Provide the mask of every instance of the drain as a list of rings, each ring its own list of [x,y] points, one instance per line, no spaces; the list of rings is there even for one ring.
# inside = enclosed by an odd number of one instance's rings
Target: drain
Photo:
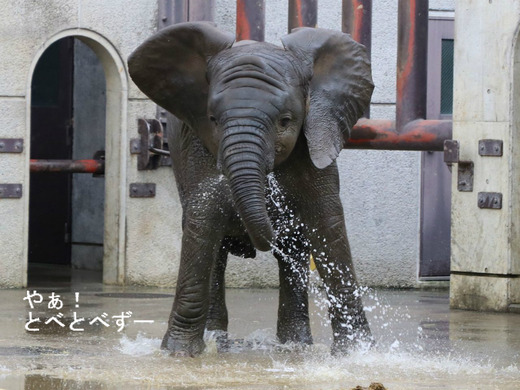
[[[115,293],[99,293],[95,294],[95,296],[107,298],[117,298],[138,299],[145,299],[166,298],[170,298],[174,296],[173,294],[150,293],[119,293],[113,292]]]

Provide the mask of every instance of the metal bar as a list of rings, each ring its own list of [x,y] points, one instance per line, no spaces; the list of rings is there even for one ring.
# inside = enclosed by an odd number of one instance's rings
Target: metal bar
[[[294,28],[303,27],[316,27],[317,23],[317,0],[289,0],[288,23],[288,32],[290,33]]]
[[[58,173],[82,173],[103,174],[105,170],[105,160],[53,160],[31,159],[30,162],[30,172],[33,173],[47,172]]]
[[[237,0],[236,21],[236,41],[245,40],[264,41],[265,33],[265,0]]]
[[[158,25],[159,29],[161,29],[177,23],[184,22],[188,20],[188,5],[187,0],[159,0]]]
[[[399,0],[398,7],[398,47],[397,70],[396,126],[398,133],[408,123],[414,120],[426,117],[427,57],[428,17],[429,0]]]
[[[0,138],[0,153],[22,153],[24,148],[24,139],[20,138]]]
[[[371,56],[372,26],[372,0],[342,0],[342,31],[351,35],[353,39],[362,44],[366,47],[369,57]]]
[[[188,5],[188,21],[215,21],[215,0],[189,0]]]
[[[417,120],[409,123],[399,132],[396,131],[396,126],[395,121],[387,120],[375,120],[362,118],[357,123],[352,130],[350,137],[345,133],[345,137],[344,148],[351,149],[394,150],[437,151],[444,151],[444,141],[452,138],[452,121],[444,120]]]
[[[0,199],[10,198],[13,199],[18,199],[22,197],[23,193],[23,188],[22,184],[0,184]]]

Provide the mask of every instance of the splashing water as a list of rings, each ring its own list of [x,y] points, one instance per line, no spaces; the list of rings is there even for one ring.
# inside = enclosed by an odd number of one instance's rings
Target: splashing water
[[[289,266],[300,282],[308,286],[310,296],[318,308],[323,327],[331,324],[329,309],[335,304],[340,311],[343,307],[340,298],[333,295],[321,281],[316,272],[309,277],[309,271],[308,267],[302,269],[298,263],[298,259],[304,257],[306,252],[299,248],[297,241],[303,238],[303,230],[311,228],[305,226],[286,201],[286,197],[274,174],[270,173],[267,177],[267,187],[266,191],[268,210],[276,216],[274,223],[278,246],[272,245],[273,253],[279,255]],[[311,252],[315,259],[319,258],[321,266],[325,272],[330,273],[335,272],[343,276],[343,271],[332,261],[327,258],[325,251],[328,245],[325,237],[321,237],[316,229],[312,229],[313,234],[317,234],[318,241],[322,242],[322,248],[312,248],[308,240],[304,238],[303,247]],[[358,286],[352,293],[357,297],[362,297],[370,290]],[[359,347],[365,349],[370,346],[370,342],[359,341]],[[346,279],[342,282],[346,286],[352,287],[352,283],[345,274]],[[309,258],[303,260],[308,262]],[[285,252],[279,246],[283,247]]]
[[[25,312],[6,314],[0,320],[0,388],[81,389],[262,389],[351,389],[358,385],[365,386],[372,382],[381,382],[389,389],[517,389],[520,382],[519,356],[520,346],[520,316],[514,315],[449,311],[447,295],[443,292],[399,291],[365,291],[363,298],[377,345],[376,349],[353,351],[350,355],[339,358],[330,356],[330,326],[324,326],[319,316],[321,309],[326,316],[326,307],[320,309],[311,298],[311,323],[315,344],[306,348],[295,345],[281,345],[276,341],[275,332],[278,292],[274,290],[231,290],[227,291],[230,318],[229,339],[242,341],[225,353],[217,352],[215,334],[206,334],[207,350],[198,358],[176,358],[158,348],[167,323],[161,323],[170,310],[171,300],[151,299],[132,307],[128,300],[85,295],[85,303],[95,311],[127,307],[137,314],[140,307],[148,310],[149,318],[158,321],[157,327],[144,326],[135,333],[130,326],[121,334],[114,330],[94,330],[80,334],[32,335],[24,331]]]
[[[330,304],[317,272],[301,271],[291,260],[292,255],[283,257],[301,278],[309,278],[309,307],[314,345],[304,347],[294,344],[279,345],[275,335],[277,290],[227,290],[230,347],[226,353],[219,352],[217,346],[219,334],[210,331],[205,334],[206,350],[201,356],[194,358],[178,358],[160,350],[161,338],[167,325],[164,321],[170,311],[171,301],[156,299],[131,307],[128,300],[104,299],[95,295],[84,294],[84,304],[96,313],[131,309],[137,315],[140,308],[147,307],[141,318],[156,319],[156,326],[144,327],[137,331],[126,329],[122,334],[112,330],[94,330],[80,334],[67,333],[34,335],[23,331],[27,314],[22,305],[20,312],[9,312],[5,306],[0,321],[0,388],[79,389],[253,389],[258,390],[301,389],[306,390],[329,389],[351,389],[358,385],[367,386],[372,382],[381,382],[389,389],[520,389],[520,315],[450,311],[446,292],[377,290],[360,287],[355,292],[361,296],[376,343],[376,348],[356,350],[344,357],[330,356],[331,332],[328,311]],[[288,241],[282,243],[286,248],[294,239],[290,232],[303,227],[288,205],[273,175],[268,175],[268,195],[270,211],[279,216],[277,234]],[[0,291],[4,302],[22,302],[22,291]]]
[[[143,333],[139,332],[137,335],[135,340],[131,340],[124,333],[120,341],[119,351],[123,354],[133,356],[143,356],[150,355],[156,352],[160,348],[161,340],[157,338],[158,339],[152,339],[145,337]]]

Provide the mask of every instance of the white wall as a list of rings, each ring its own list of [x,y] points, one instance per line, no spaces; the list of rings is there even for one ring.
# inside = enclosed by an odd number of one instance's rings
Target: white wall
[[[518,122],[519,72],[520,61],[518,35],[520,19],[520,1],[512,0],[477,2],[469,0],[457,0],[457,19],[455,25],[455,47],[454,120],[453,137],[460,142],[460,161],[474,161],[474,188],[472,192],[459,192],[454,177],[452,195],[452,272],[456,273],[450,281],[451,307],[478,310],[508,310],[510,304],[520,304],[520,279],[513,277],[520,272],[520,257],[518,221],[520,220],[518,188],[520,149]],[[478,192],[498,192],[503,194],[503,205],[501,210],[478,209]],[[480,157],[478,142],[483,139],[498,139],[503,141],[503,157]]]

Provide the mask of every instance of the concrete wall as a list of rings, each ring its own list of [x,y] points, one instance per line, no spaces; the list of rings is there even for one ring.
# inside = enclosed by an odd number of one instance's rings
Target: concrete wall
[[[466,0],[458,0],[455,32],[457,39],[455,44],[454,125],[454,138],[460,141],[460,160],[474,162],[474,188],[472,192],[458,192],[455,174],[452,189],[452,254],[451,305],[457,308],[485,310],[509,310],[512,304],[520,304],[520,252],[518,244],[520,237],[518,228],[520,220],[518,186],[520,175],[520,163],[519,112],[518,107],[520,94],[518,28],[520,20],[520,1],[513,0],[481,2]],[[478,192],[498,192],[503,194],[502,210],[478,209]],[[478,142],[483,139],[503,139],[503,157],[490,157],[480,156]]]
[[[0,27],[0,116],[6,125],[0,127],[0,137],[20,137],[26,139],[26,149],[22,155],[0,155],[0,183],[23,183],[25,195],[21,200],[0,200],[0,286],[21,286],[26,280],[26,263],[29,127],[27,110],[31,72],[36,60],[53,37],[79,34],[95,51],[104,67],[107,80],[107,131],[106,148],[115,152],[107,160],[104,250],[105,282],[156,285],[173,285],[176,279],[180,246],[180,230],[181,212],[171,170],[164,167],[156,171],[138,172],[135,156],[129,154],[128,139],[137,136],[137,118],[157,116],[155,108],[126,76],[126,59],[133,49],[157,29],[157,0],[99,2],[88,0],[41,2],[19,2],[10,0],[5,2],[0,12],[3,22]],[[417,286],[417,267],[419,252],[420,153],[410,152],[343,151],[338,161],[341,175],[342,195],[353,254],[360,280],[363,284],[390,286]],[[376,0],[373,7],[373,75],[376,86],[371,109],[371,118],[392,118],[395,114],[395,73],[397,38],[397,0]],[[229,286],[278,286],[277,264],[271,256],[260,256],[254,260],[231,259],[227,276]],[[279,0],[266,0],[266,40],[278,44],[287,29],[287,3]],[[341,0],[321,0],[319,4],[318,26],[337,30],[341,29]],[[235,0],[216,0],[216,23],[224,29],[235,32]],[[128,197],[128,185],[134,182],[157,182],[156,198],[138,199]],[[431,8],[440,11],[453,9],[453,0],[431,0]]]
[[[108,2],[56,0],[51,2],[20,2],[14,1],[3,1],[0,14],[3,21],[0,26],[0,110],[2,121],[0,137],[25,139],[25,151],[21,154],[0,154],[0,183],[21,183],[25,193],[21,199],[0,200],[0,286],[13,287],[25,285],[27,278],[27,239],[30,130],[30,87],[32,72],[39,57],[50,43],[64,36],[76,36],[92,48],[102,63],[107,81],[106,151],[110,154],[107,158],[105,217],[104,280],[110,283],[174,284],[180,237],[156,222],[164,219],[164,203],[177,203],[173,175],[168,169],[143,174],[136,171],[136,158],[129,153],[129,138],[137,136],[137,117],[155,117],[155,106],[127,79],[126,58],[138,44],[155,32],[157,23],[157,0],[138,1],[118,0]],[[146,200],[128,198],[128,184],[140,181],[157,183],[157,198]],[[173,207],[174,232],[180,230],[179,208]],[[164,256],[169,257],[171,261],[164,261]]]

